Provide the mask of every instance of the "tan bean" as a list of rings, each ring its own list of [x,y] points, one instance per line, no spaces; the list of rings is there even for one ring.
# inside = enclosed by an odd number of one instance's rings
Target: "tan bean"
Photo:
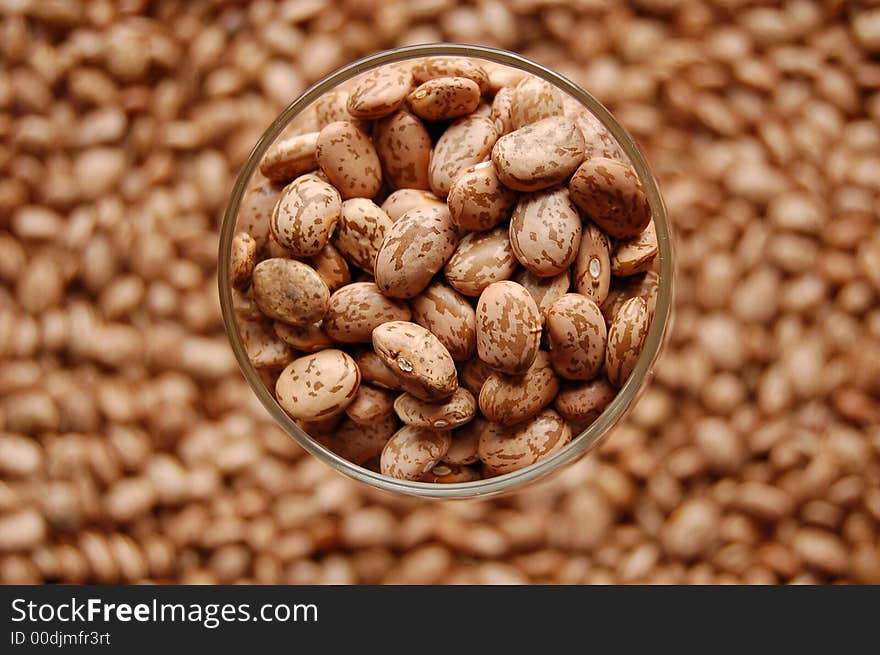
[[[378,154],[369,136],[353,123],[346,121],[338,121],[327,125],[320,131],[317,142],[316,155],[319,166],[343,199],[358,197],[373,198],[379,191],[382,184],[382,172]]]
[[[616,389],[610,385],[603,376],[590,381],[564,385],[557,396],[554,405],[559,414],[568,421],[583,423],[590,423],[596,419],[617,394]]]
[[[270,232],[270,221],[281,191],[274,186],[268,180],[247,190],[242,199],[236,222],[236,230],[248,233],[256,242],[259,250],[265,244]]]
[[[376,256],[375,269],[376,283],[383,294],[396,298],[412,298],[422,292],[428,285],[433,277],[443,266],[452,254],[458,242],[457,233],[446,208],[440,205],[412,209],[391,226]]]
[[[421,428],[438,429],[454,429],[472,420],[476,413],[477,403],[473,395],[464,388],[459,387],[454,394],[442,403],[428,402],[406,393],[398,397],[394,402],[394,410],[398,417],[406,424]]]
[[[381,471],[383,475],[406,480],[417,480],[437,464],[447,452],[452,442],[449,431],[437,431],[409,426],[405,426],[389,439],[382,451],[381,458]]]
[[[465,362],[461,369],[460,374],[461,384],[476,396],[479,396],[482,387],[487,379],[495,371],[478,357],[476,357]]]
[[[563,419],[553,409],[545,409],[533,418],[518,425],[506,428],[490,423],[481,433],[479,443],[479,453],[481,461],[487,466],[491,475],[501,475],[522,469],[559,450],[571,440],[571,431]]]
[[[637,174],[631,166],[612,159],[602,158],[593,158],[584,162],[573,175],[569,184],[572,200],[605,232],[612,237],[623,239],[635,238],[647,227],[651,218],[651,210]]]
[[[284,367],[294,359],[294,353],[288,345],[277,337],[269,324],[262,320],[242,320],[237,321],[241,337],[251,363],[259,369],[276,369]]]
[[[552,402],[559,389],[559,381],[552,368],[549,355],[545,352],[539,351],[534,363],[522,376],[511,376],[495,372],[490,375],[482,386],[479,395],[479,407],[483,414],[489,421],[504,426],[510,426],[533,417],[541,410]]]
[[[426,81],[420,85],[408,95],[407,100],[412,111],[421,118],[431,121],[450,120],[470,114],[476,109],[480,101],[480,87],[473,81],[464,77],[437,77]]]
[[[594,301],[579,294],[565,294],[553,303],[547,313],[546,329],[551,349],[551,358],[554,370],[562,377],[572,380],[590,380],[599,373],[604,363],[607,337],[607,328],[601,311]]]
[[[254,299],[261,312],[268,317],[294,325],[307,326],[322,319],[327,310],[330,296],[328,287],[315,270],[303,263],[291,259],[271,258],[257,264],[253,272],[253,287]]]
[[[234,237],[232,242],[230,260],[230,278],[233,286],[240,287],[245,287],[250,281],[251,275],[256,262],[256,255],[257,245],[255,240],[246,232],[239,232]]]
[[[393,113],[402,105],[412,85],[413,77],[408,67],[403,65],[386,65],[368,72],[358,79],[348,98],[347,108],[351,116],[364,119],[380,118]]]
[[[388,321],[408,321],[412,315],[406,303],[387,298],[380,292],[376,284],[371,282],[360,282],[347,285],[337,291],[330,297],[322,328],[333,340],[344,343],[371,343],[373,329]]]
[[[281,193],[270,219],[271,232],[279,244],[290,251],[294,257],[309,257],[317,254],[324,248],[332,233],[340,214],[342,201],[336,188],[312,176],[304,176],[287,185]]]
[[[327,243],[321,251],[316,255],[308,259],[307,263],[312,266],[318,274],[324,281],[331,293],[343,286],[349,284],[351,278],[347,261],[342,255],[331,243]]]
[[[606,370],[610,383],[618,387],[624,384],[638,361],[650,325],[650,321],[645,300],[639,296],[626,301],[615,316],[609,328],[608,333],[606,359]]]
[[[571,277],[569,271],[567,270],[554,277],[538,277],[527,270],[521,269],[510,278],[525,288],[536,302],[542,319],[542,325],[546,320],[546,313],[555,300],[568,292],[571,286]]]
[[[290,137],[274,143],[267,151],[260,163],[260,172],[268,179],[279,182],[288,182],[302,175],[318,168],[316,156],[316,150],[318,138],[318,132],[311,132]]]
[[[491,121],[487,118],[479,116],[469,116],[457,120],[445,130],[436,143],[429,167],[429,178],[431,190],[437,195],[445,198],[448,194],[453,181],[461,171],[482,161],[491,153],[497,139],[497,135]]]
[[[469,233],[461,240],[444,268],[445,278],[456,291],[468,296],[479,296],[488,285],[509,278],[516,269],[517,263],[508,236],[508,230],[503,227],[499,227],[490,231]]]
[[[411,301],[412,320],[432,332],[447,349],[455,361],[464,361],[473,357],[476,348],[475,315],[473,307],[455,290],[439,282],[435,282],[430,285],[418,296]]]
[[[444,462],[453,466],[462,466],[479,462],[478,444],[480,435],[489,423],[479,413],[468,423],[452,432],[452,441],[449,449],[443,458]]]
[[[393,192],[388,197],[381,205],[382,210],[387,213],[392,222],[395,222],[407,212],[411,209],[419,208],[443,206],[444,202],[439,198],[429,191],[418,189],[403,188]]]
[[[327,434],[317,434],[312,436],[326,447],[341,457],[359,466],[366,466],[369,461],[380,454],[387,443],[396,430],[396,424],[394,418],[390,416],[385,419],[376,423],[365,425],[359,424],[352,420],[348,419],[343,420],[335,430]]]
[[[578,167],[584,159],[584,144],[582,135],[573,120],[560,116],[554,116],[527,125],[499,138],[492,149],[492,157],[499,179],[508,187],[521,191],[536,191],[563,183]]]
[[[273,327],[275,334],[283,341],[298,351],[309,353],[316,352],[332,346],[333,341],[318,323],[305,326],[296,326],[276,321]]]
[[[649,222],[647,226],[637,238],[620,242],[616,245],[610,261],[612,274],[619,276],[629,276],[647,271],[652,265],[658,253],[658,247],[656,231],[653,222]]]
[[[333,238],[333,242],[340,252],[353,264],[370,273],[374,271],[376,255],[392,223],[388,215],[371,200],[364,198],[353,198],[342,202],[340,216]]]
[[[399,189],[409,188],[426,190],[430,188],[428,172],[432,145],[430,134],[418,118],[405,111],[398,112],[377,122],[374,133],[375,145],[387,182],[392,188]]]
[[[509,231],[511,247],[518,261],[530,272],[540,277],[553,277],[565,271],[575,261],[581,240],[581,218],[565,186],[522,195],[511,217]]]
[[[416,83],[421,84],[429,80],[440,77],[461,77],[469,79],[476,83],[482,93],[488,92],[489,86],[488,76],[482,65],[470,59],[464,57],[438,56],[423,59],[415,63],[412,69],[413,77]]]
[[[537,306],[529,293],[521,286],[513,282],[504,281],[491,284],[481,294],[476,311],[477,347],[478,357],[496,371],[513,375],[524,374],[535,360],[539,347],[541,331],[541,321]]]
[[[496,94],[492,102],[490,118],[499,137],[507,134],[514,130],[511,112],[513,103],[514,91],[513,87],[502,87]]]
[[[517,130],[525,126],[550,117],[563,115],[563,100],[564,94],[556,87],[550,83],[532,75],[527,75],[518,82],[514,88],[510,112],[513,130]]]
[[[573,270],[573,286],[578,293],[591,299],[599,305],[603,304],[609,293],[611,276],[610,263],[610,249],[608,240],[604,233],[593,224],[587,223],[583,227],[582,237]]]
[[[388,391],[365,384],[361,384],[353,401],[345,410],[346,414],[351,420],[360,425],[371,425],[387,421],[394,411],[394,394]]]
[[[360,372],[353,359],[344,352],[334,349],[328,349],[296,359],[283,370],[276,383],[275,389],[277,401],[289,415],[296,419],[313,420],[326,418],[342,413],[354,398],[360,383]]]
[[[508,219],[517,199],[516,192],[501,184],[493,164],[487,161],[465,169],[454,179],[449,190],[447,202],[452,219],[461,230],[470,231],[481,231],[488,230]]]
[[[394,373],[370,347],[362,350],[357,350],[353,352],[353,356],[361,372],[363,380],[383,388],[395,390],[401,389],[401,384],[399,379]]]
[[[373,331],[372,340],[374,349],[384,363],[398,378],[403,389],[419,399],[440,401],[451,396],[458,387],[455,364],[450,354],[436,336],[417,324],[400,321],[395,321],[382,324]]]
[[[436,465],[419,479],[422,482],[427,482],[441,484],[446,484],[464,482],[468,482],[481,479],[481,475],[475,468],[466,466],[450,466],[444,463],[441,463]]]

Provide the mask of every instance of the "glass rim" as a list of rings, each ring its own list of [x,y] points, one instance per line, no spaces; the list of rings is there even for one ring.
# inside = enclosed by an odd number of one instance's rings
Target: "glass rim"
[[[260,137],[238,174],[221,225],[218,268],[218,286],[224,326],[239,367],[250,387],[275,422],[310,454],[348,477],[382,490],[423,498],[448,499],[483,498],[512,491],[574,461],[599,445],[628,410],[651,375],[650,371],[662,347],[672,308],[673,265],[672,242],[665,207],[654,177],[635,142],[604,106],[589,93],[562,75],[517,53],[491,47],[448,43],[404,46],[363,57],[329,74],[311,86],[285,108]],[[629,158],[641,182],[648,200],[657,235],[659,254],[658,291],[654,315],[640,356],[630,376],[603,412],[563,448],[522,469],[499,476],[475,481],[444,484],[402,480],[388,477],[357,465],[331,451],[301,429],[278,403],[249,359],[235,317],[229,271],[232,241],[242,198],[257,166],[270,146],[295,117],[326,92],[362,73],[380,66],[410,59],[431,56],[457,56],[477,58],[523,70],[550,82],[585,106],[609,131]]]

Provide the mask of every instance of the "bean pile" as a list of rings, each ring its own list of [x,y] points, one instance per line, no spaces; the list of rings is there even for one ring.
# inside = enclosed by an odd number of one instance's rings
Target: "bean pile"
[[[779,583],[880,582],[880,242],[877,229],[880,153],[880,9],[867,2],[716,0],[479,0],[286,0],[281,2],[0,0],[0,579],[4,582],[76,582],[497,583],[512,582]],[[524,493],[480,503],[420,503],[373,492],[330,471],[275,427],[238,372],[221,323],[215,282],[218,227],[234,176],[264,128],[305,86],[368,51],[441,39],[509,47],[559,71],[596,95],[636,138],[657,176],[676,234],[676,317],[654,379],[631,415],[595,453]]]
[[[641,352],[656,302],[658,245],[648,202],[638,177],[613,137],[585,107],[546,81],[516,69],[486,61],[446,55],[382,66],[319,98],[266,153],[237,218],[230,263],[237,322],[250,356],[285,411],[313,437],[350,461],[396,478],[435,482],[470,481],[516,471],[562,448],[606,407],[632,371]]]

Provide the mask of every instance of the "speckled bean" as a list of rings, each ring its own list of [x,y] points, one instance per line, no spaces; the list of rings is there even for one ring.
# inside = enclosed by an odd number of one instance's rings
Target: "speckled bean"
[[[432,144],[430,135],[420,120],[412,114],[405,111],[400,111],[377,122],[374,132],[375,145],[387,183],[393,188],[430,189],[428,171]]]
[[[381,473],[394,478],[409,480],[417,480],[442,460],[451,445],[451,437],[449,431],[437,431],[409,426],[405,426],[388,440],[381,453]]]
[[[360,282],[347,285],[334,293],[330,297],[322,328],[334,340],[344,343],[371,343],[373,329],[387,321],[409,321],[411,315],[409,307],[404,303],[384,296],[374,282]]]
[[[379,455],[396,429],[396,422],[391,415],[383,420],[369,425],[360,424],[350,419],[343,420],[336,429],[328,434],[314,435],[319,442],[338,455],[359,466],[365,466],[369,460]]]
[[[340,215],[333,238],[333,242],[338,250],[353,264],[370,273],[374,271],[376,255],[392,223],[388,215],[371,200],[364,198],[355,198],[344,201],[341,205]]]
[[[575,260],[581,240],[581,218],[565,187],[557,188],[526,194],[521,197],[511,217],[509,232],[511,248],[518,261],[533,274],[542,277],[556,276],[566,270]]]
[[[492,149],[492,160],[501,181],[508,187],[521,191],[534,191],[554,186],[565,181],[584,159],[584,144],[582,135],[573,120],[560,116],[555,116],[529,124],[499,138]]]
[[[350,272],[347,261],[342,255],[331,243],[327,243],[321,251],[316,255],[308,259],[307,261],[324,281],[327,285],[331,293],[343,286],[348,284],[351,280]]]
[[[382,422],[386,422],[393,412],[395,395],[389,391],[362,383],[359,387],[354,399],[345,410],[346,415],[353,421],[360,425],[372,425]]]
[[[392,222],[395,222],[407,212],[412,209],[430,207],[441,207],[446,206],[444,202],[430,191],[408,188],[405,188],[397,190],[390,194],[386,200],[382,203],[381,208],[388,215]]]
[[[304,134],[296,135],[273,143],[260,163],[260,172],[267,178],[274,181],[287,182],[296,178],[317,168],[316,150],[319,132],[311,132]]]
[[[503,226],[486,232],[474,232],[465,236],[459,243],[444,269],[444,273],[449,284],[457,291],[468,296],[479,296],[489,284],[508,279],[516,269],[517,263],[509,241],[508,232]]]
[[[391,226],[377,254],[375,264],[375,278],[381,292],[388,296],[396,298],[412,298],[425,289],[433,277],[443,266],[452,254],[458,242],[457,232],[448,211],[444,206],[439,205],[413,209],[409,211]]]
[[[354,398],[360,383],[360,372],[353,359],[342,351],[335,349],[328,349],[296,359],[283,370],[276,383],[276,399],[289,415],[296,419],[313,420],[336,415],[344,411]]]
[[[292,255],[298,257],[309,257],[317,254],[324,248],[332,233],[341,212],[341,200],[339,192],[332,186],[312,176],[299,178],[284,188],[272,213],[270,224],[272,234],[281,246],[290,250]]]
[[[590,381],[565,385],[560,391],[554,403],[555,408],[562,417],[569,421],[583,423],[589,423],[596,419],[617,394],[616,389],[610,385],[603,376]]]
[[[423,428],[438,429],[454,429],[472,420],[476,413],[477,403],[473,395],[466,389],[459,387],[452,396],[441,403],[424,401],[408,393],[403,394],[394,401],[394,410],[397,415],[405,424]]]
[[[584,162],[573,175],[569,185],[572,199],[597,225],[611,237],[622,239],[636,238],[647,226],[651,218],[650,206],[637,175],[632,167],[619,161],[605,158],[592,158]]]
[[[472,231],[481,231],[488,230],[508,219],[517,199],[517,193],[501,183],[492,162],[486,161],[465,169],[452,182],[447,199],[449,210],[454,222],[461,230]]]
[[[366,119],[373,119],[389,115],[398,109],[403,103],[412,85],[413,77],[408,66],[391,64],[377,68],[368,72],[358,79],[348,98],[347,108],[350,115],[357,118]]]
[[[421,118],[431,121],[449,120],[470,114],[476,109],[480,101],[480,87],[473,81],[464,77],[437,77],[426,81],[420,85],[408,95],[407,100],[412,111]]]
[[[532,75],[527,75],[518,82],[514,88],[513,97],[511,105],[511,120],[513,129],[515,130],[549,117],[562,115],[564,110],[563,103],[564,94],[556,87],[548,82]]]
[[[494,372],[487,378],[481,389],[479,396],[479,407],[486,419],[494,423],[505,426],[514,425],[532,417],[553,401],[559,389],[559,381],[553,370],[548,353],[540,350],[532,366],[521,376],[511,376]]]
[[[337,121],[324,127],[319,134],[316,151],[317,163],[344,200],[356,197],[371,198],[379,192],[382,184],[382,176],[381,165],[376,149],[368,135],[350,121]]]
[[[595,302],[585,296],[570,293],[564,295],[554,302],[547,313],[546,328],[551,350],[551,360],[555,371],[562,377],[572,380],[588,380],[594,378],[601,370],[605,357],[607,330],[604,318],[598,306]]]
[[[416,83],[420,84],[432,79],[440,77],[462,77],[470,79],[477,84],[481,92],[485,93],[489,88],[489,80],[486,72],[482,65],[473,60],[464,57],[444,56],[439,56],[422,59],[414,64],[412,70],[413,77]]]
[[[478,447],[480,435],[489,422],[478,414],[468,423],[452,432],[452,442],[450,447],[443,459],[445,463],[455,466],[461,466],[476,463],[479,459]]]
[[[542,322],[546,321],[546,312],[555,300],[568,292],[571,286],[571,277],[569,271],[567,270],[554,277],[537,277],[527,270],[521,269],[510,278],[521,285],[528,291],[535,301],[541,314]]]
[[[491,474],[500,475],[522,469],[559,450],[571,440],[571,430],[563,419],[553,409],[545,409],[529,420],[508,428],[490,423],[481,433],[479,443],[479,455]]]
[[[655,227],[652,220],[640,235],[630,240],[618,242],[611,257],[611,272],[618,276],[629,276],[648,271],[658,253],[658,245]]]
[[[257,243],[247,232],[239,232],[233,238],[231,246],[230,263],[230,278],[233,285],[240,288],[245,287],[250,281],[251,275],[256,262]]]
[[[381,325],[373,330],[372,341],[374,349],[384,363],[398,378],[403,389],[419,399],[441,401],[451,396],[458,387],[455,364],[450,354],[437,337],[424,328],[414,323],[399,321],[393,321]]]
[[[275,334],[283,341],[298,351],[309,353],[316,352],[332,346],[334,341],[325,333],[320,324],[314,324],[303,326],[296,326],[277,321],[274,324]]]
[[[613,386],[620,387],[624,384],[634,368],[641,353],[650,323],[647,305],[644,299],[639,296],[626,301],[615,316],[608,331],[606,359],[606,371],[609,381]]]
[[[529,293],[521,285],[508,281],[490,284],[480,296],[476,311],[477,351],[481,360],[497,371],[514,375],[524,374],[533,363],[538,353],[541,333],[541,320],[537,306]]]
[[[609,246],[608,239],[603,232],[591,223],[584,223],[581,241],[573,269],[574,278],[573,283],[575,290],[580,294],[588,297],[599,305],[603,304],[609,292],[611,275]]]
[[[307,326],[322,319],[327,310],[330,296],[326,283],[311,267],[299,261],[272,257],[257,264],[252,274],[254,298],[260,310],[268,317],[294,325]]]
[[[491,153],[497,139],[497,135],[492,123],[488,118],[480,116],[468,116],[458,120],[448,127],[437,141],[431,159],[429,170],[429,178],[431,190],[440,197],[446,197],[455,178],[461,171],[482,161]]]
[[[411,301],[412,320],[432,332],[447,349],[455,361],[464,361],[473,357],[476,348],[475,319],[474,309],[466,299],[453,289],[439,282],[433,282],[421,294]]]

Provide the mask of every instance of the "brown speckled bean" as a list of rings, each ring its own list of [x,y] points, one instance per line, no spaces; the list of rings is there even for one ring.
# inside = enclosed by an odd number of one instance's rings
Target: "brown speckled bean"
[[[268,179],[281,182],[288,182],[317,168],[316,150],[319,132],[311,132],[304,134],[293,136],[275,143],[269,148],[260,164],[260,172]]]
[[[408,67],[404,65],[396,65],[392,64],[380,67],[368,72],[358,79],[348,98],[347,108],[350,115],[357,118],[366,119],[378,118],[389,115],[398,109],[403,103],[412,85],[413,77]]]
[[[481,433],[479,443],[479,454],[481,459],[493,475],[500,475],[522,469],[559,450],[571,440],[571,430],[563,419],[553,409],[545,409],[532,419],[511,427],[505,428],[499,425],[490,423]]]
[[[499,138],[492,149],[492,160],[501,181],[508,187],[521,191],[534,191],[554,186],[565,181],[584,159],[584,144],[582,135],[573,120],[560,116],[555,116],[529,124]]]
[[[437,431],[409,426],[405,426],[389,439],[381,453],[381,474],[395,478],[409,480],[417,480],[442,460],[451,445],[451,437],[449,431]]]
[[[411,301],[412,320],[435,334],[456,361],[464,361],[473,357],[476,347],[475,324],[475,311],[467,300],[453,289],[439,282],[433,282],[421,294]]]
[[[401,390],[401,384],[399,379],[385,364],[372,348],[357,349],[353,351],[353,356],[361,372],[363,380],[370,383],[386,389],[397,390]]]
[[[418,398],[425,400],[441,401],[451,396],[458,387],[455,364],[450,354],[437,337],[424,328],[414,323],[399,321],[395,321],[382,324],[373,330],[372,341],[374,349],[384,363],[398,378],[403,389]]]
[[[609,292],[611,275],[609,245],[608,240],[604,233],[593,224],[584,223],[581,242],[573,269],[573,284],[576,292],[588,297],[599,305],[603,304]]]
[[[461,240],[443,270],[449,284],[457,291],[468,296],[479,296],[489,284],[508,279],[518,266],[509,240],[508,231],[502,226],[490,231],[470,233]]]
[[[497,139],[497,135],[491,121],[487,118],[479,116],[467,116],[456,121],[446,129],[437,142],[433,151],[429,168],[429,178],[431,190],[440,197],[446,197],[455,178],[461,171],[482,161],[491,153]]]
[[[477,404],[473,395],[466,389],[459,387],[452,396],[441,403],[429,402],[419,399],[408,393],[403,394],[394,401],[394,410],[397,415],[405,424],[423,428],[436,429],[453,429],[461,426],[472,420],[476,413]]]
[[[289,259],[271,258],[257,264],[252,274],[254,298],[260,310],[268,317],[294,325],[307,326],[322,319],[327,310],[330,294],[326,284],[312,268],[301,262]]]
[[[515,90],[511,87],[500,88],[492,101],[490,118],[499,137],[513,131],[513,122],[511,112]]]
[[[620,387],[624,384],[634,368],[641,353],[650,323],[647,305],[644,299],[639,296],[626,301],[615,316],[608,331],[606,359],[606,371],[608,378],[612,385]]]
[[[461,466],[475,463],[479,460],[478,447],[480,435],[489,422],[478,414],[468,423],[452,432],[452,442],[450,447],[443,459],[445,463],[455,466]]]
[[[557,188],[526,194],[521,197],[511,217],[509,232],[511,246],[518,261],[533,274],[542,277],[553,277],[565,271],[575,260],[581,240],[581,218],[565,187]]]
[[[362,383],[359,388],[355,397],[345,410],[346,414],[351,420],[360,425],[371,425],[386,421],[392,415],[395,396],[392,392]]]
[[[244,194],[236,223],[236,231],[246,232],[256,241],[258,249],[263,247],[270,233],[270,221],[281,191],[268,180],[251,188]]]
[[[270,224],[272,234],[281,246],[291,251],[292,255],[298,257],[309,257],[317,254],[324,248],[332,233],[341,211],[341,200],[339,192],[332,186],[312,176],[305,176],[296,180],[284,188],[272,213]]]
[[[332,346],[334,342],[326,333],[318,323],[305,326],[294,326],[276,320],[274,324],[275,334],[283,341],[297,350],[308,353],[316,352]]]
[[[393,298],[412,298],[425,289],[433,277],[443,266],[452,254],[458,242],[457,231],[445,206],[437,205],[410,210],[390,227],[376,257],[375,268],[376,282],[381,292]]]
[[[527,270],[521,269],[510,278],[521,285],[528,291],[535,301],[541,314],[542,322],[546,321],[546,312],[555,300],[568,292],[571,286],[571,277],[569,271],[567,270],[554,277],[537,277]]]
[[[515,130],[549,117],[562,115],[564,110],[563,103],[564,94],[557,88],[548,82],[532,75],[527,75],[516,84],[511,105],[511,120],[513,129]]]
[[[628,161],[618,143],[597,117],[582,107],[577,103],[577,110],[570,116],[578,126],[584,139],[586,158],[601,157],[618,160],[625,163]]]
[[[381,166],[376,149],[368,135],[350,121],[337,121],[326,126],[320,131],[317,143],[316,156],[320,168],[336,188],[343,199],[358,197],[373,198],[379,191],[382,184],[382,175]]]
[[[396,422],[391,415],[383,420],[369,425],[360,424],[350,419],[343,420],[336,429],[328,434],[311,435],[326,447],[338,455],[360,466],[365,466],[369,459],[378,456],[396,429]]]
[[[323,323],[323,330],[335,340],[342,343],[371,343],[373,329],[383,323],[390,321],[408,321],[411,315],[409,307],[405,303],[385,297],[374,282],[359,282],[347,285],[334,293],[330,297]]]
[[[602,158],[592,158],[584,162],[573,175],[569,185],[572,199],[597,225],[611,237],[623,239],[635,238],[646,228],[651,218],[651,213],[647,198],[635,171],[631,166],[612,159]]]
[[[572,380],[588,380],[594,378],[601,370],[605,357],[607,330],[604,318],[598,306],[593,300],[579,294],[565,294],[553,303],[547,313],[546,328],[551,350],[551,360],[555,371],[562,377]]]
[[[364,198],[354,198],[342,202],[339,220],[333,238],[333,242],[338,250],[353,264],[370,273],[374,272],[376,255],[392,223],[388,215],[371,200]]]
[[[497,371],[514,375],[524,374],[533,363],[538,353],[541,333],[541,319],[537,306],[529,293],[521,285],[508,281],[490,284],[480,296],[476,311],[477,351],[481,360]]]
[[[477,357],[465,362],[460,371],[460,376],[461,384],[476,396],[479,396],[482,386],[488,378],[494,371],[487,364]]]
[[[424,58],[413,65],[412,74],[416,83],[420,84],[432,79],[440,77],[461,77],[469,79],[476,83],[483,94],[489,89],[489,77],[482,65],[474,60],[463,57],[445,56]]]
[[[421,118],[431,121],[449,120],[471,114],[477,107],[480,101],[480,87],[473,81],[464,77],[438,77],[426,81],[420,85],[408,95],[407,100],[412,111]]]
[[[583,423],[589,423],[596,419],[617,394],[616,389],[610,385],[603,376],[590,381],[563,386],[556,398],[554,405],[559,414],[568,421]]]
[[[343,286],[349,284],[351,277],[347,261],[342,255],[331,243],[327,243],[321,251],[316,255],[306,260],[315,270],[318,274],[326,283],[331,293]]]
[[[656,231],[652,220],[639,236],[631,240],[622,241],[617,244],[611,258],[611,272],[618,276],[630,276],[647,271],[652,265],[658,253],[658,247]]]
[[[494,423],[505,426],[514,425],[532,417],[553,401],[559,389],[559,381],[553,370],[548,353],[540,350],[532,366],[522,376],[511,376],[495,372],[490,375],[482,386],[479,396],[479,407],[486,419]]]
[[[272,329],[271,324],[263,320],[245,320],[239,319],[238,324],[241,337],[251,362],[257,368],[277,369],[286,366],[294,357],[294,353],[288,345],[277,337]]]
[[[279,403],[291,417],[298,419],[311,420],[320,419],[340,414],[353,401],[360,382],[360,372],[353,359],[341,350],[327,349],[314,354],[307,355],[294,360],[282,372],[276,383],[276,397]]]
[[[501,184],[492,162],[485,161],[463,170],[452,183],[447,200],[450,213],[455,223],[461,230],[472,231],[482,231],[490,229],[508,219],[517,199],[517,192]]]
[[[239,232],[234,237],[231,244],[230,267],[230,278],[233,285],[240,288],[245,287],[250,281],[251,275],[256,262],[257,243],[247,232]]]
[[[419,118],[405,111],[400,111],[377,122],[374,132],[375,146],[388,184],[395,189],[409,188],[418,189],[429,189],[429,181],[428,170],[432,145],[431,137]]]
[[[405,188],[397,190],[390,194],[386,200],[382,203],[381,208],[388,215],[392,222],[395,222],[407,212],[411,209],[429,207],[441,207],[445,205],[445,202],[429,191],[418,189]]]
[[[419,481],[440,484],[446,484],[464,482],[468,482],[481,479],[480,473],[472,467],[466,466],[451,466],[444,463],[441,463],[436,465],[429,471],[419,478]]]

